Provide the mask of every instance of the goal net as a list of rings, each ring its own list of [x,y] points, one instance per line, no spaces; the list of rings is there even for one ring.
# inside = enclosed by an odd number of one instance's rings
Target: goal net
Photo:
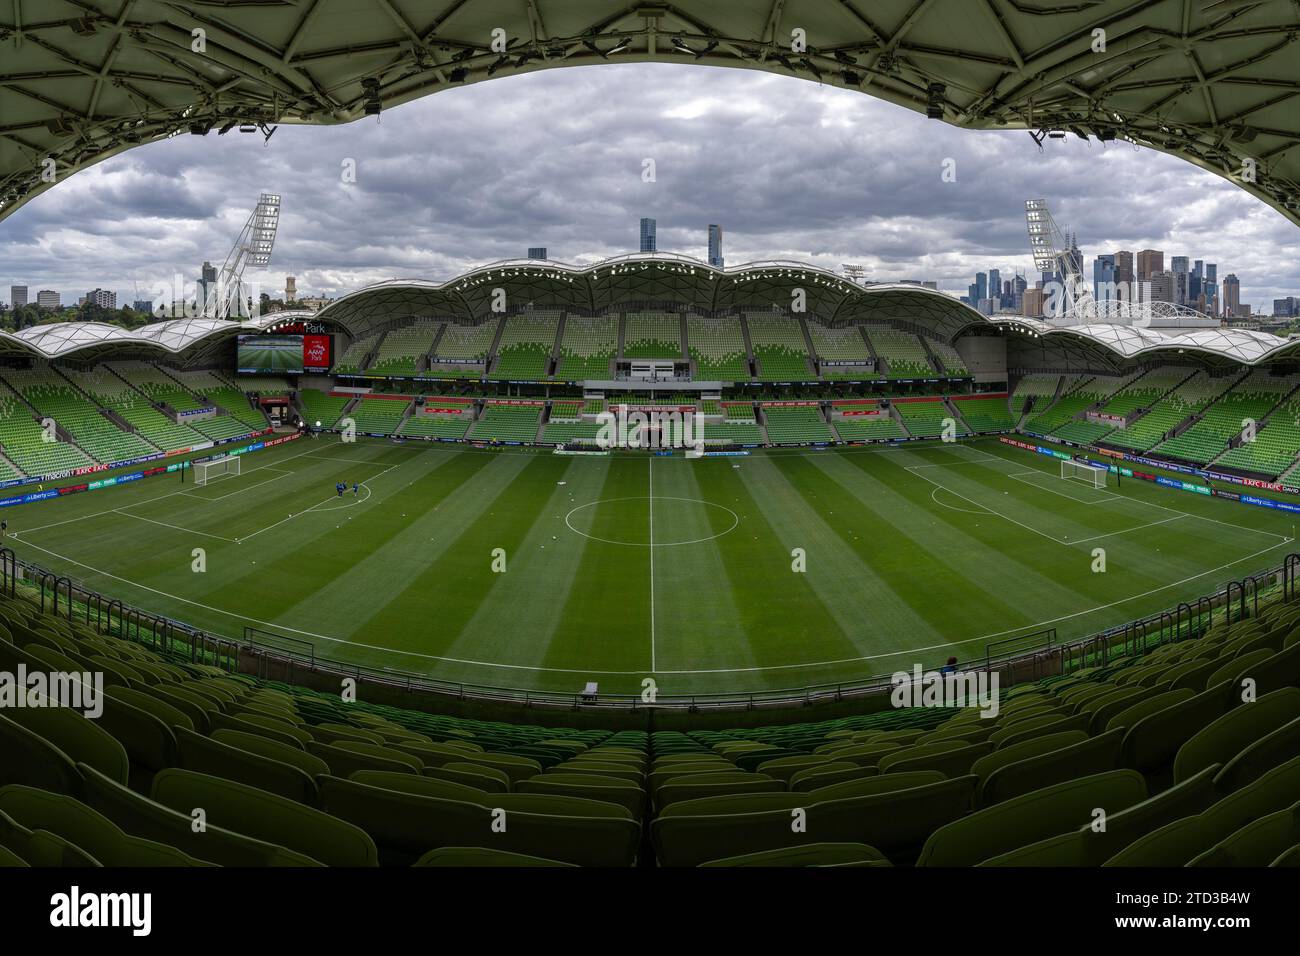
[[[225,456],[220,458],[204,461],[197,461],[193,463],[194,473],[194,482],[196,486],[204,485],[211,481],[224,476],[236,476],[240,474],[240,467],[241,459],[237,456]]]
[[[1107,484],[1108,469],[1096,467],[1073,460],[1061,460],[1061,478],[1080,481],[1091,485],[1096,488],[1105,488]]]

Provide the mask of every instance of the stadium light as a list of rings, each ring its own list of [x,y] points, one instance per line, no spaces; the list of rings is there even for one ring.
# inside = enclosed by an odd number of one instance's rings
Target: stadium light
[[[693,55],[695,55],[695,51],[679,36],[672,36],[671,41],[673,46],[677,51]]]
[[[927,88],[927,107],[926,114],[929,119],[942,119],[944,115],[944,99],[946,91],[945,83],[931,82]]]
[[[630,38],[624,37],[617,42],[614,46],[607,51],[607,54],[613,54],[622,52],[630,47],[631,43]]]

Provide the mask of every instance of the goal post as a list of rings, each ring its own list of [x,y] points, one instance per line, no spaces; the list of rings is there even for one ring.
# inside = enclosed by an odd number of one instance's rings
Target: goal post
[[[1096,488],[1101,489],[1106,487],[1108,482],[1109,469],[1095,466],[1074,460],[1061,459],[1061,478],[1079,481],[1089,484]]]
[[[194,474],[194,485],[201,486],[220,477],[231,476],[237,476],[241,473],[240,468],[241,460],[239,456],[227,455],[219,458],[193,462]]]

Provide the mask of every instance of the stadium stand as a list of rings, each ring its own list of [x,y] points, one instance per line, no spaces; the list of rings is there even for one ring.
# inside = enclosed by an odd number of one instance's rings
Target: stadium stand
[[[448,322],[438,342],[436,357],[442,361],[431,365],[429,374],[445,377],[478,378],[483,375],[485,361],[495,339],[499,323],[494,317],[471,327]]]
[[[497,356],[489,377],[498,380],[538,380],[546,378],[550,356],[554,347],[561,314],[556,312],[518,313],[508,317],[498,345]]]
[[[557,370],[557,376],[568,381],[604,380],[612,378],[612,364],[618,345],[618,315],[607,315],[592,317],[568,315],[565,320],[560,349],[560,360]]]
[[[1026,422],[1025,429],[1032,433],[1067,438],[1071,436],[1062,433],[1067,429],[1079,436],[1070,440],[1085,441],[1109,431],[1112,426],[1100,426],[1077,419],[1083,412],[1108,399],[1135,378],[1137,374],[1126,377],[1083,377],[1067,384],[1063,389],[1059,400]]]
[[[785,406],[777,405],[763,405],[762,409],[769,441],[773,444],[831,443],[835,438],[818,405]]]
[[[440,321],[428,319],[418,319],[410,324],[389,331],[379,344],[375,358],[368,371],[373,373],[392,376],[415,375],[423,371],[426,358],[432,349],[436,336],[442,325]]]
[[[349,415],[355,420],[358,432],[365,434],[390,435],[395,433],[412,401],[409,396],[384,396],[363,396]]]
[[[45,364],[37,364],[27,370],[3,369],[3,378],[42,415],[51,417],[70,434],[80,448],[100,463],[123,461],[155,454],[157,449],[135,435],[120,428],[105,416],[98,405],[70,384],[68,380]]]
[[[805,321],[819,364],[820,376],[825,379],[851,379],[861,381],[882,378],[867,364],[840,366],[826,363],[842,362],[873,363],[874,360],[858,326],[827,326],[810,318]]]
[[[314,426],[318,421],[321,427],[328,429],[335,427],[348,404],[352,401],[354,396],[349,394],[332,394],[309,388],[304,388],[298,391],[298,404],[303,416],[303,420]]]
[[[625,316],[624,327],[623,358],[649,358],[676,359],[683,355],[681,340],[681,326],[679,313],[629,313]]]
[[[945,342],[932,339],[927,343],[932,354],[941,362],[946,374],[952,377],[966,377],[970,374],[965,362],[954,347]]]
[[[489,400],[484,407],[482,415],[475,423],[468,436],[471,440],[532,443],[536,440],[543,404],[517,405],[495,403]]]
[[[835,429],[844,441],[875,441],[899,439],[906,437],[897,420],[876,401],[853,400],[833,403],[833,408],[842,414],[834,418]]]
[[[165,404],[177,411],[190,411],[206,407],[205,403],[187,390],[166,371],[148,362],[113,362],[106,366],[126,380],[156,403]]]
[[[1007,396],[999,395],[987,397],[969,397],[953,398],[952,402],[971,432],[982,433],[1011,430],[1017,424],[1008,411]]]
[[[1297,379],[1270,375],[1267,371],[1259,370],[1252,373],[1239,382],[1216,402],[1206,408],[1202,417],[1186,431],[1174,438],[1155,446],[1152,451],[1160,455],[1206,465],[1227,451],[1229,442],[1243,433],[1243,421],[1261,422],[1279,402],[1296,387]]]
[[[173,374],[186,388],[227,412],[234,418],[255,430],[267,428],[268,420],[259,408],[252,407],[244,392],[231,386],[210,371],[182,371],[177,370]]]
[[[1167,438],[1172,431],[1191,416],[1198,413],[1222,394],[1234,381],[1233,375],[1212,379],[1205,371],[1196,373],[1167,395],[1156,402],[1142,415],[1126,428],[1116,428],[1101,440],[1107,445],[1133,451],[1144,451]]]
[[[930,362],[924,346],[917,335],[881,326],[868,326],[866,330],[875,353],[887,362],[887,377],[891,379],[932,378],[937,374]]]
[[[1026,375],[1018,381],[1013,391],[1010,401],[1011,410],[1018,422],[1032,402],[1035,408],[1043,407],[1054,398],[1060,379],[1059,375]]]
[[[23,862],[76,865],[413,865],[761,866],[784,865],[955,866],[1265,866],[1290,860],[1300,842],[1296,795],[1300,790],[1300,606],[1275,602],[1258,613],[1119,660],[1014,686],[1001,695],[995,717],[974,708],[894,708],[822,720],[718,730],[615,731],[493,721],[373,703],[218,669],[39,611],[23,594],[0,598],[0,665],[9,670],[95,663],[109,681],[101,720],[67,708],[7,708],[0,719],[0,801],[4,848]],[[1243,705],[1236,679],[1248,673],[1257,684],[1257,699]],[[196,834],[190,812],[198,805],[220,823]],[[487,825],[494,807],[508,810],[511,826],[497,832]],[[807,828],[790,827],[791,809],[803,809]],[[1093,825],[1098,806],[1108,808],[1104,833]]]
[[[362,372],[367,358],[379,342],[382,333],[375,333],[357,338],[350,343],[338,357],[333,370],[335,374],[356,374]]]
[[[28,475],[39,476],[94,464],[95,463],[74,445],[61,440],[45,441],[46,433],[30,408],[14,393],[0,385],[0,449],[7,459]]]
[[[748,381],[750,377],[749,365],[742,331],[739,322],[733,317],[711,318],[695,315],[687,315],[688,357],[695,362],[695,378],[703,380],[734,381]]]
[[[203,441],[203,435],[186,426],[178,424],[153,407],[145,396],[102,364],[87,372],[65,369],[64,373],[72,382],[106,408],[115,413],[135,429],[139,435],[161,450],[172,451],[190,447]]]
[[[1216,460],[1215,465],[1242,470],[1275,478],[1280,476],[1294,465],[1300,452],[1300,398],[1292,397],[1270,412],[1267,422],[1257,432],[1254,441],[1243,442]]]
[[[745,320],[749,333],[750,343],[757,369],[756,378],[765,381],[805,381],[814,377],[799,317],[778,313],[746,313]]]
[[[947,421],[953,421],[955,428],[954,435],[962,435],[970,433],[961,423],[954,418],[941,398],[926,398],[915,400],[894,400],[893,405],[898,412],[907,431],[914,437],[936,438],[942,436]]]
[[[403,422],[397,433],[404,437],[420,437],[462,440],[473,421],[474,402],[470,399],[439,396],[426,397],[424,406],[417,406],[410,417]]]

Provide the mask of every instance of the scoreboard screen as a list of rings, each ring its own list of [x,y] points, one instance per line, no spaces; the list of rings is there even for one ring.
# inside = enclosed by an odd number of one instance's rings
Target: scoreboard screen
[[[301,374],[304,369],[304,335],[240,335],[237,341],[237,371],[243,373],[284,373]]]

